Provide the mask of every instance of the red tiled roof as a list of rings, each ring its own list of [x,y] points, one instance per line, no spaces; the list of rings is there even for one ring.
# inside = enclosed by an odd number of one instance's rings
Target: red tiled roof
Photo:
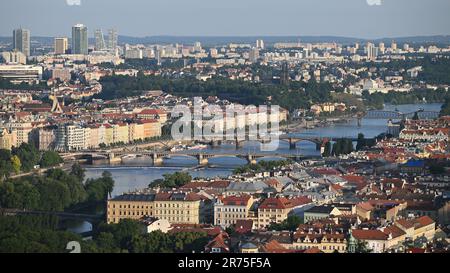
[[[379,230],[367,230],[357,229],[353,229],[352,231],[352,235],[355,239],[362,240],[387,240],[388,236],[387,234]]]
[[[246,233],[251,231],[253,227],[253,220],[244,220],[240,219],[242,220],[237,220],[235,226],[235,231],[238,233]]]

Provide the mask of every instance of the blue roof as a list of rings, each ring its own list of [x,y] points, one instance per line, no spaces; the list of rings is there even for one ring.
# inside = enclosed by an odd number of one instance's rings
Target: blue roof
[[[405,165],[405,166],[410,167],[424,167],[425,163],[423,160],[412,160],[408,161]]]

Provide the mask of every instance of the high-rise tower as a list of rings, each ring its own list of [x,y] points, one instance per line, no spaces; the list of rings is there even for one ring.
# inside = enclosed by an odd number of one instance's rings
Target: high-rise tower
[[[100,51],[107,49],[106,48],[106,46],[102,30],[101,29],[97,29],[95,32],[95,50]]]
[[[117,47],[118,43],[118,37],[117,30],[113,29],[110,29],[108,33],[108,49],[112,51],[115,51]]]
[[[75,54],[80,54],[87,55],[88,53],[88,30],[86,26],[82,24],[78,24],[72,27],[72,53]]]
[[[13,31],[13,45],[14,49],[21,52],[27,56],[27,57],[30,56],[30,31],[26,29],[21,29],[21,28]]]

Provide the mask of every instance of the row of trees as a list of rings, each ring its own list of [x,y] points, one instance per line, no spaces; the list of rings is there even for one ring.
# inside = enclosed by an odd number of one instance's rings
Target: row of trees
[[[241,174],[245,173],[258,172],[271,171],[278,168],[292,164],[292,160],[279,160],[277,161],[261,161],[256,164],[247,164],[247,165],[236,168],[233,173],[236,174]]]
[[[24,177],[12,180],[8,180],[0,184],[0,207],[32,210],[55,211],[61,211],[84,202],[100,202],[105,201],[112,192],[114,185],[114,181],[109,173],[105,171],[99,179],[89,179],[84,185],[84,170],[78,165],[74,165],[70,173],[68,173],[60,169],[52,169],[47,171],[45,175]]]
[[[184,232],[171,234],[167,234],[157,231],[149,233],[145,233],[144,228],[141,223],[133,220],[125,219],[116,224],[102,225],[94,232],[93,241],[85,242],[82,246],[82,252],[101,253],[116,253],[120,252],[139,253],[174,253],[181,252],[186,253],[203,251],[205,246],[210,239],[205,232]]]
[[[450,97],[448,97],[443,105],[441,109],[440,115],[443,116],[445,116],[450,115]]]
[[[9,177],[11,173],[28,172],[33,169],[35,165],[39,165],[44,168],[54,166],[59,164],[63,162],[62,158],[61,158],[57,152],[51,151],[40,152],[33,144],[26,143],[22,143],[18,148],[14,147],[12,150],[0,149],[0,178],[4,179],[5,177]]]
[[[383,107],[383,104],[392,104],[396,105],[403,104],[412,104],[421,103],[425,101],[429,103],[435,103],[442,102],[450,96],[450,93],[443,89],[432,90],[426,89],[417,89],[410,92],[399,92],[391,91],[385,94],[380,92],[369,94],[368,90],[363,92],[363,97],[367,105],[373,108],[380,109]]]
[[[325,147],[324,151],[322,155],[325,157],[334,156],[344,155],[352,153],[354,150],[353,142],[352,139],[351,139],[341,138],[343,139],[338,139],[335,143],[331,144],[331,142],[328,142],[325,146]]]
[[[59,220],[55,217],[49,216],[17,216],[13,217],[9,216],[0,216],[0,253],[62,253],[67,252],[66,247],[67,243],[71,241],[77,241],[82,242],[82,238],[74,233],[65,231],[61,231],[57,229]]]
[[[78,235],[71,232],[59,230],[59,218],[50,216],[18,216],[14,217],[6,216],[0,216],[0,253],[68,253],[66,247],[68,242],[75,241],[81,243],[81,253],[168,253],[179,252],[186,253],[203,251],[205,246],[210,239],[205,232],[185,232],[170,234],[165,234],[159,231],[146,234],[143,225],[136,221],[126,219],[117,224],[101,224],[94,232],[92,240],[85,241]]]
[[[163,179],[158,179],[149,184],[149,187],[153,187],[172,188],[178,188],[192,181],[192,177],[189,173],[183,172],[176,172],[172,174],[163,174]]]
[[[103,88],[101,93],[95,97],[107,100],[132,96],[139,96],[146,90],[162,90],[171,94],[188,97],[198,96],[202,97],[211,96],[217,96],[217,97],[246,105],[260,105],[270,103],[283,107],[289,110],[293,110],[300,107],[305,108],[309,106],[311,102],[324,102],[330,100],[333,87],[328,83],[318,83],[313,80],[308,83],[297,83],[290,86],[284,86],[272,84],[258,83],[253,83],[240,80],[232,80],[225,78],[215,77],[205,82],[198,80],[194,77],[186,77],[175,79],[166,78],[161,76],[145,76],[140,72],[137,77],[123,76],[114,76],[102,77],[101,82]]]

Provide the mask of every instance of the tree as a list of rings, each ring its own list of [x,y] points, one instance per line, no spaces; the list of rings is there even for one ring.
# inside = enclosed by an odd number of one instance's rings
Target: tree
[[[301,223],[302,225],[303,223],[303,219],[300,217],[296,215],[291,215],[287,217],[287,219],[280,223],[273,223],[269,226],[268,230],[285,231],[295,231]]]
[[[110,172],[105,171],[104,173],[103,171],[102,177],[97,179],[88,179],[85,184],[86,190],[88,196],[88,200],[92,202],[104,201],[109,197],[107,196],[111,196],[114,186],[114,181]]]
[[[12,165],[11,156],[12,158],[11,152],[10,150],[2,149],[0,149],[0,180],[4,179],[5,177],[9,177],[10,173],[15,170],[14,169]]]
[[[331,142],[327,142],[325,145],[323,154],[321,155],[324,157],[329,157],[331,154],[332,147]]]
[[[15,155],[11,157],[11,164],[13,169],[16,174],[18,174],[20,172],[22,164],[21,163],[20,158],[16,155]]]
[[[366,145],[364,134],[360,133],[359,132],[357,141],[356,150],[358,151],[362,150]]]
[[[150,184],[152,186],[157,186],[171,188],[177,188],[182,186],[188,183],[192,180],[192,178],[190,174],[185,172],[176,172],[172,174],[165,174],[163,175],[164,179],[162,181],[161,179],[157,180]]]
[[[366,241],[362,241],[358,240],[356,247],[356,253],[371,253],[372,251],[372,249],[368,248],[368,243]]]
[[[72,165],[70,174],[75,175],[79,180],[79,181],[83,182],[85,177],[85,170],[77,163],[76,163]]]
[[[63,160],[57,152],[51,151],[45,151],[42,155],[40,162],[40,166],[45,168],[57,165],[63,162]]]
[[[40,153],[32,143],[23,143],[17,148],[13,148],[12,153],[13,155],[17,155],[19,157],[22,164],[21,169],[22,167],[22,171],[27,172],[31,171],[34,167],[34,166],[38,164],[40,159]]]

